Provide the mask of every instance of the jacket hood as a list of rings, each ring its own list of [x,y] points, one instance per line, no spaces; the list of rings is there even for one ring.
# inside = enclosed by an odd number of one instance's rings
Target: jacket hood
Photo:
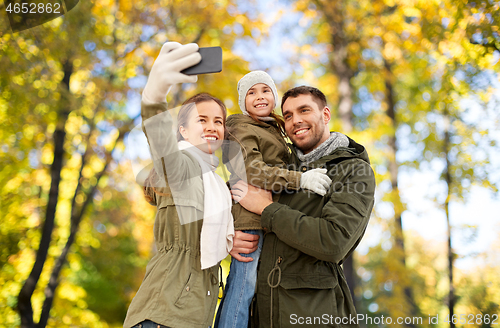
[[[359,158],[366,162],[370,165],[370,162],[367,151],[366,151],[365,147],[360,144],[359,144],[349,137],[347,136],[349,141],[349,145],[347,149],[342,147],[338,149],[331,155],[329,156],[333,156],[331,160],[335,160],[335,159],[340,157],[351,158]]]

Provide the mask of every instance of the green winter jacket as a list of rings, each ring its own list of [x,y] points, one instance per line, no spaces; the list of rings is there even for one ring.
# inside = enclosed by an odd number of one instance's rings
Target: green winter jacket
[[[187,152],[178,150],[177,142],[170,132],[173,124],[169,113],[162,113],[168,108],[166,103],[150,105],[142,105],[142,114],[143,122],[157,114],[154,122],[163,128],[154,137],[160,139],[161,154],[174,154],[170,156],[162,156],[161,165],[164,172],[169,172],[170,186],[165,173],[163,186],[156,188],[156,192],[148,187],[147,191],[152,200],[152,204],[158,206],[154,226],[154,235],[157,252],[147,266],[145,276],[138,291],[130,304],[123,327],[129,328],[147,319],[172,328],[198,327],[205,328],[211,326],[217,301],[219,281],[217,277],[218,265],[201,271],[200,254],[200,237],[203,220],[204,191],[200,165],[197,160]],[[147,127],[145,132],[151,146],[151,137],[149,132]],[[182,225],[179,216],[184,221]],[[174,168],[173,172],[167,168]]]
[[[239,142],[242,147],[242,151],[244,159],[244,163],[235,163],[231,162],[232,165],[244,165],[244,168],[234,168],[228,165],[228,168],[231,173],[230,183],[235,183],[239,180],[245,178],[236,175],[235,172],[246,172],[246,177],[248,183],[266,190],[274,191],[273,200],[276,201],[279,199],[279,193],[286,188],[289,190],[298,190],[300,186],[301,172],[291,171],[286,169],[290,159],[289,149],[275,124],[257,121],[246,115],[240,114],[235,114],[228,117],[226,124],[229,132],[228,140]],[[249,230],[262,229],[260,221],[260,216],[244,209],[241,205],[236,203],[232,208],[235,230]],[[234,158],[230,153],[228,158]]]
[[[359,327],[355,320],[356,312],[341,265],[343,261],[358,245],[366,229],[374,203],[375,178],[365,148],[349,139],[349,148],[342,147],[317,161],[301,167],[296,157],[294,163],[297,170],[304,171],[317,167],[327,168],[332,182],[329,192],[323,197],[306,190],[300,190],[296,192],[282,192],[279,202],[271,204],[264,209],[261,218],[262,227],[267,230],[264,241],[259,265],[256,297],[251,309],[252,327],[295,327],[304,325],[312,327]]]

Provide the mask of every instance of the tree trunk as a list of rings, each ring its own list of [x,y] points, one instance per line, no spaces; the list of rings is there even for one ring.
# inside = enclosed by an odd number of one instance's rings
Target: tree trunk
[[[348,60],[348,45],[350,41],[347,37],[344,31],[344,10],[342,1],[324,3],[322,0],[316,0],[315,3],[323,13],[331,30],[331,44],[333,48],[330,59],[330,64],[331,70],[335,73],[339,80],[338,89],[339,100],[337,105],[339,118],[341,122],[343,133],[348,134],[353,131],[353,113],[352,113],[354,89],[350,80],[354,77],[354,71],[349,67]],[[353,300],[355,306],[356,302],[354,291],[356,287],[356,275],[354,261],[354,252],[348,258],[344,259],[343,266],[344,272]]]
[[[451,240],[451,228],[449,208],[449,203],[451,195],[452,185],[452,179],[450,169],[451,164],[449,160],[450,128],[450,119],[448,110],[445,106],[444,113],[444,139],[443,150],[445,158],[446,164],[444,175],[447,186],[447,195],[444,206],[445,210],[447,223],[448,251],[449,291],[448,300],[449,315],[450,323],[450,327],[454,328],[455,326],[452,319],[454,314],[454,306],[455,300],[453,280],[453,254]]]
[[[354,89],[350,80],[354,77],[354,72],[348,64],[348,46],[350,41],[344,31],[344,10],[342,1],[337,1],[323,5],[321,1],[317,1],[324,14],[332,32],[331,37],[331,44],[333,48],[330,59],[330,67],[339,79],[338,90],[339,99],[337,104],[338,112],[344,133],[350,133],[353,129],[353,113],[352,113]]]
[[[83,168],[85,167],[86,161],[90,153],[91,146],[89,145],[89,141],[95,126],[92,121],[90,130],[86,139],[86,150],[82,157],[77,187],[76,186],[72,202],[70,223],[71,221],[70,234],[61,254],[57,260],[54,266],[48,283],[45,289],[45,300],[43,304],[38,327],[41,328],[46,326],[48,319],[50,315],[50,311],[55,294],[55,290],[59,284],[58,279],[59,274],[66,259],[67,254],[75,238],[76,231],[75,226],[75,222],[80,222],[85,206],[83,208],[79,216],[77,213],[76,204],[76,198],[82,186],[82,178]]]
[[[18,302],[17,306],[21,320],[21,328],[34,328],[33,313],[31,298],[38,282],[46,260],[48,251],[52,237],[52,233],[54,229],[55,215],[58,201],[59,189],[59,184],[61,180],[61,171],[63,166],[64,150],[64,143],[66,134],[65,129],[65,125],[70,111],[69,106],[68,98],[63,96],[63,101],[62,105],[64,109],[61,111],[57,125],[53,135],[54,143],[54,158],[50,168],[51,176],[51,184],[44,223],[35,262],[28,278],[25,282],[18,296]],[[69,94],[69,82],[73,69],[72,60],[68,60],[63,64],[64,75],[62,82],[64,90],[63,93]]]
[[[87,148],[84,155],[82,156],[82,160],[78,182],[73,198],[70,222],[71,222],[70,230],[70,234],[65,246],[62,251],[55,264],[52,271],[49,282],[45,289],[45,299],[42,307],[42,311],[37,328],[44,328],[46,325],[50,316],[50,310],[52,306],[56,290],[60,282],[59,276],[63,266],[66,262],[67,256],[75,240],[79,229],[79,225],[87,208],[91,203],[100,180],[106,173],[107,168],[112,160],[112,154],[116,146],[124,137],[126,132],[130,131],[136,118],[133,118],[119,130],[119,134],[112,149],[106,155],[106,161],[102,170],[96,176],[96,181],[92,187],[85,193],[86,200],[82,206],[78,208],[76,204],[76,199],[82,187],[83,169],[86,163],[86,159],[89,155],[91,147],[89,143],[91,138],[92,128],[87,139]]]
[[[403,208],[398,187],[398,164],[396,159],[396,155],[398,150],[396,135],[398,124],[396,116],[394,88],[393,87],[395,78],[392,72],[391,64],[386,60],[384,60],[385,72],[385,78],[386,100],[387,107],[386,111],[387,115],[391,120],[392,126],[392,133],[389,138],[389,158],[388,169],[390,176],[392,191],[392,199],[394,208],[395,238],[395,245],[400,256],[401,265],[406,268],[404,237],[403,238],[402,216]],[[416,316],[416,305],[414,301],[411,286],[404,286],[404,292],[407,303],[410,308],[409,312],[412,316]],[[407,324],[408,327],[417,327],[413,324]]]
[[[76,238],[80,223],[85,212],[85,211],[92,201],[93,196],[100,180],[107,168],[110,160],[108,160],[99,175],[95,184],[86,196],[86,200],[83,206],[77,210],[74,208],[72,209],[70,233],[66,244],[56,262],[52,271],[49,282],[45,289],[45,300],[43,304],[39,323],[36,327],[43,328],[45,327],[50,316],[50,312],[55,294],[55,291],[59,283],[58,279],[63,266],[65,263],[70,249]],[[75,192],[74,198],[77,197],[79,187]],[[79,180],[81,182],[81,175]]]

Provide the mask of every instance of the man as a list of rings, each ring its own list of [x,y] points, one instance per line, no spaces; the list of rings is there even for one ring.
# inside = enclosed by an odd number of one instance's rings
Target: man
[[[287,91],[281,100],[286,133],[293,143],[294,168],[303,172],[316,168],[326,168],[332,181],[329,192],[323,197],[303,189],[296,192],[282,191],[279,202],[273,203],[270,192],[240,182],[232,188],[233,198],[250,211],[261,215],[261,226],[266,229],[258,272],[256,296],[252,309],[251,327],[295,327],[303,325],[317,327],[358,327],[355,310],[341,265],[344,259],[351,254],[359,243],[366,229],[374,202],[375,179],[365,148],[343,134],[335,132],[330,133],[328,127],[331,116],[324,94],[317,88],[302,86]],[[255,250],[257,243],[256,236],[237,231],[231,256],[247,262],[239,253],[249,253]]]

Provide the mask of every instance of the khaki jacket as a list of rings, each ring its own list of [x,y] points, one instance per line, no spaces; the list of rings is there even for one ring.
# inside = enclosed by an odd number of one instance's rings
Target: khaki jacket
[[[332,182],[329,192],[323,197],[306,190],[295,192],[283,192],[278,203],[274,203],[266,207],[261,215],[262,227],[267,228],[258,269],[256,300],[252,306],[252,327],[273,328],[296,327],[315,319],[313,327],[359,327],[353,320],[357,315],[341,265],[344,259],[351,254],[359,243],[366,229],[374,203],[375,179],[365,148],[349,138],[349,146],[339,148],[315,162],[301,167],[295,156],[295,169],[302,171],[320,167],[327,169]]]
[[[279,193],[286,188],[289,190],[298,190],[300,186],[301,172],[290,171],[286,168],[290,158],[289,149],[278,129],[275,125],[260,121],[258,122],[246,115],[240,114],[235,114],[228,117],[226,124],[230,134],[228,139],[240,143],[242,147],[247,183],[274,192],[273,199],[276,202],[279,198]],[[252,213],[248,211],[238,204],[234,204],[232,208],[232,212],[234,220],[235,230],[249,230],[262,229],[259,215]],[[234,184],[237,180],[245,178],[236,175],[235,172],[245,172],[244,170],[233,168],[229,165],[228,168],[231,173],[230,181]]]
[[[131,327],[146,319],[173,328],[195,327],[206,328],[212,325],[218,294],[217,266],[201,271],[200,254],[200,237],[203,220],[203,184],[199,163],[188,152],[178,151],[176,140],[167,133],[161,143],[166,153],[174,155],[162,157],[161,166],[165,172],[174,167],[175,188],[172,184],[172,175],[168,175],[171,180],[170,186],[165,174],[163,186],[154,191],[149,187],[147,191],[157,209],[154,227],[154,235],[157,252],[147,266],[144,279],[129,307],[123,327]],[[167,110],[166,102],[152,105],[142,105],[143,126],[148,118]],[[172,120],[168,112],[156,117],[168,132],[172,128]],[[149,143],[152,143],[145,131]],[[179,217],[183,218],[182,225]]]

